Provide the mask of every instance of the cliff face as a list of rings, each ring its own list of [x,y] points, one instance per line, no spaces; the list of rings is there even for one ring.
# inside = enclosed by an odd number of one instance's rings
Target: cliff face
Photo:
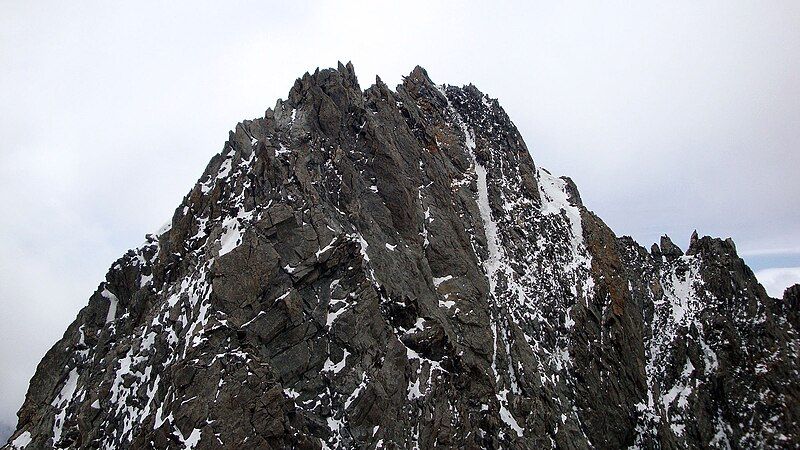
[[[536,167],[519,133],[499,104],[472,87],[436,86],[418,66],[394,92],[380,81],[363,92],[350,64],[303,76],[266,117],[240,123],[164,228],[118,260],[65,334],[40,363],[20,413],[18,427],[6,448],[489,448],[707,448],[795,447],[800,443],[798,393],[798,315],[796,303],[769,298],[727,240],[693,237],[685,255],[666,237],[649,252],[627,237],[618,238],[599,218],[584,207],[573,181]]]

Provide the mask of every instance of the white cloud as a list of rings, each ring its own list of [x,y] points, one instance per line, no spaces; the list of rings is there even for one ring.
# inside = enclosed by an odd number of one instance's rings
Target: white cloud
[[[782,298],[784,290],[793,284],[800,283],[800,267],[789,267],[785,268],[772,268],[760,270],[755,273],[756,277],[766,290],[771,297]]]

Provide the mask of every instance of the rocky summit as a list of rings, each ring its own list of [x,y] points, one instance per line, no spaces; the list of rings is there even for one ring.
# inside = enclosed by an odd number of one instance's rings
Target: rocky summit
[[[212,449],[457,448],[559,449],[797,448],[800,444],[798,290],[787,290],[786,299],[771,299],[738,254],[733,241],[693,235],[685,252],[666,236],[648,251],[628,237],[619,237],[583,204],[574,182],[536,166],[518,130],[498,103],[472,86],[435,85],[419,66],[393,91],[380,80],[362,92],[351,64],[341,66],[304,75],[264,117],[239,123],[165,226],[115,262],[76,319],[38,365],[7,449],[138,449],[155,448]]]

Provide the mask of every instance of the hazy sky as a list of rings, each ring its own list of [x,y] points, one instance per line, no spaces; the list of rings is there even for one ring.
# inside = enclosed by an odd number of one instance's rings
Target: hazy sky
[[[59,2],[3,1],[0,5],[0,191],[4,208],[0,219],[0,422],[13,422],[36,364],[85,304],[112,262],[167,220],[239,120],[261,116],[305,72],[352,59],[363,88],[373,83],[376,74],[393,87],[419,63],[437,83],[472,84],[499,100],[523,134],[537,164],[574,178],[588,207],[598,213],[619,235],[630,234],[647,247],[666,231],[684,249],[691,231],[733,238],[748,263],[757,271],[774,296],[800,275],[800,2],[603,2],[399,2],[395,4],[319,2],[137,2]]]

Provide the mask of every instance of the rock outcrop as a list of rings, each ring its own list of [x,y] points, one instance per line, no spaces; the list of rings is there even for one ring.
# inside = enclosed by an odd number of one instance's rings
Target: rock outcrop
[[[187,448],[191,449],[334,448],[795,448],[800,445],[797,307],[767,296],[730,241],[694,236],[685,254],[666,236],[649,252],[628,237],[619,238],[583,204],[574,182],[535,165],[519,132],[498,103],[473,87],[438,86],[418,66],[393,92],[380,80],[362,92],[351,64],[298,78],[289,95],[261,118],[240,122],[164,228],[115,262],[89,302],[37,368],[8,448]]]

